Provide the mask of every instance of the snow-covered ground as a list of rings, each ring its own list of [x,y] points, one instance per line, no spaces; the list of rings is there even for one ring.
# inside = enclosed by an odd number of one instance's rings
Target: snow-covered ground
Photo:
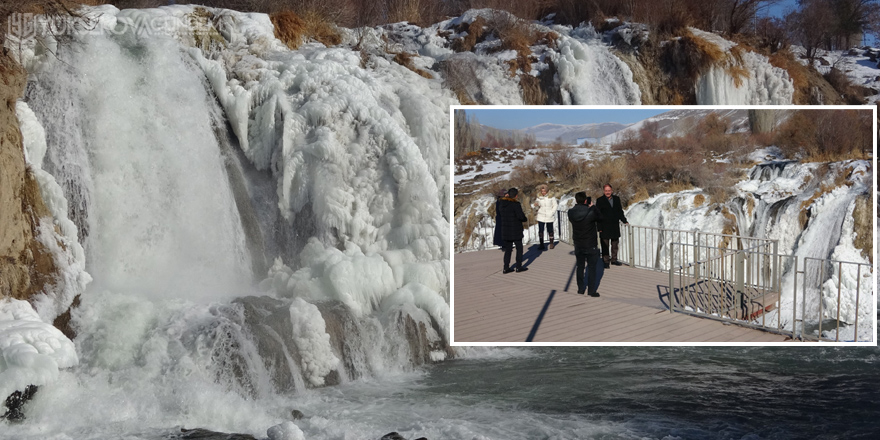
[[[880,55],[880,48],[870,48],[866,49],[856,48],[846,51],[834,51],[818,50],[818,54],[812,65],[823,75],[829,73],[833,67],[844,72],[853,84],[863,86],[880,92],[880,68],[878,68],[878,58],[875,54],[875,61],[871,61],[868,51]],[[880,100],[880,93],[865,97],[866,101],[872,104]],[[798,55],[805,54],[804,47],[792,46],[792,52]],[[799,58],[800,62],[805,65],[809,65],[809,59]]]

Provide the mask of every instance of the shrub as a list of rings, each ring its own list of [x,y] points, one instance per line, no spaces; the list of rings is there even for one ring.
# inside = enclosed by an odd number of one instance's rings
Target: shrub
[[[454,93],[461,104],[466,105],[474,105],[478,104],[479,87],[476,70],[479,62],[473,54],[467,53],[453,55],[441,62],[439,70],[443,75],[446,87]]]
[[[452,49],[456,52],[471,52],[477,43],[483,41],[486,30],[486,21],[482,16],[478,16],[472,23],[462,23],[455,29],[457,33],[468,33],[464,37],[458,38],[452,42]]]
[[[854,246],[861,251],[862,256],[867,258],[873,265],[873,209],[870,195],[865,194],[856,198],[853,212],[855,236],[853,242]]]
[[[342,40],[341,36],[333,24],[326,20],[320,13],[313,11],[307,11],[301,14],[288,10],[284,10],[270,14],[270,19],[273,24],[275,36],[292,49],[296,49],[310,38],[329,47],[340,44]]]
[[[828,82],[845,100],[847,104],[860,105],[865,103],[864,92],[851,82],[845,73],[833,66],[828,73],[823,76]]]
[[[574,179],[577,175],[582,165],[575,155],[571,148],[561,146],[557,146],[549,151],[543,151],[537,154],[534,166],[556,180],[561,180]]]
[[[527,105],[543,105],[548,103],[548,96],[542,88],[540,79],[527,73],[520,74],[520,87],[521,87],[523,103]]]
[[[788,157],[802,156],[807,161],[835,161],[866,156],[873,139],[871,115],[868,111],[852,110],[799,110],[776,131],[776,143]]]
[[[769,62],[774,66],[782,69],[786,71],[791,79],[795,90],[793,98],[793,103],[798,104],[808,104],[810,94],[809,77],[810,75],[809,70],[810,68],[801,64],[789,50],[785,49],[775,52],[769,56]]]

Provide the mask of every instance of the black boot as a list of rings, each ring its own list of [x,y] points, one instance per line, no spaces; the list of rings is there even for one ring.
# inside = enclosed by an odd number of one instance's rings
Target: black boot
[[[549,237],[549,249],[554,249],[555,245],[554,241],[554,237],[555,236],[551,235]]]

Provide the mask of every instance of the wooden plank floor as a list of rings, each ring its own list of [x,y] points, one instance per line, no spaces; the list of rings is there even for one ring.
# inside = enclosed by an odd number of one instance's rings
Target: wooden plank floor
[[[520,273],[501,274],[503,251],[493,250],[454,254],[453,343],[483,342],[688,342],[734,342],[757,343],[785,341],[785,336],[677,313],[669,313],[666,303],[668,296],[668,274],[623,266],[613,266],[606,270],[598,290],[600,298],[578,295],[574,273],[575,259],[572,246],[560,242],[555,249],[538,253],[535,245],[525,249],[524,264],[530,270]]]

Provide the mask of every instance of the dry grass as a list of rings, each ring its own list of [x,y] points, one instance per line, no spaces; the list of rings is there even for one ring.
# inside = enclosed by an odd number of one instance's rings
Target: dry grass
[[[736,216],[732,213],[729,210],[725,205],[721,210],[721,213],[725,220],[722,227],[722,234],[727,235],[738,235],[736,220]],[[730,244],[731,237],[725,237],[719,242],[718,247],[721,248],[728,248]]]
[[[429,72],[418,68],[413,65],[412,58],[416,55],[409,53],[405,52],[395,53],[393,61],[405,67],[423,77],[429,79],[433,79],[433,75]]]
[[[853,243],[855,247],[861,251],[862,256],[867,258],[873,265],[873,213],[873,208],[870,195],[867,194],[856,198],[855,205],[853,212],[855,237]]]
[[[809,89],[809,76],[808,67],[803,65],[796,60],[794,55],[789,50],[781,50],[774,53],[769,56],[769,62],[774,66],[782,69],[786,71],[791,79],[795,90],[793,101],[796,104],[807,104],[810,93]]]
[[[202,7],[195,7],[192,14],[187,16],[192,34],[194,46],[204,51],[209,51],[218,48],[225,48],[228,43],[216,28],[216,19],[213,13]]]
[[[801,157],[806,161],[819,162],[831,162],[852,159],[863,159],[867,157],[869,147],[872,143],[871,113],[860,110],[798,110],[783,124],[775,131],[775,142],[788,157]]]
[[[705,203],[706,199],[704,195],[702,194],[697,194],[694,198],[693,202],[695,207],[697,207],[701,206]]]
[[[628,202],[627,206],[630,206],[641,201],[646,200],[651,197],[648,191],[644,186],[638,188],[632,196],[628,198]]]
[[[841,172],[837,172],[834,176],[833,182],[829,183],[822,183],[814,192],[809,199],[802,201],[799,207],[799,220],[802,230],[806,228],[808,224],[811,215],[810,210],[815,201],[839,187],[850,183],[847,179],[845,174]],[[828,164],[825,164],[816,170],[816,174],[821,176],[827,173],[829,169]]]
[[[36,239],[30,242],[25,262],[30,270],[30,287],[24,292],[24,299],[29,298],[42,291],[45,287],[54,283],[58,270],[52,252]],[[31,172],[27,171],[25,175],[25,184],[21,194],[24,211],[29,214],[32,236],[37,238],[40,219],[45,218],[51,219],[51,214],[43,201],[38,182]],[[20,260],[25,259],[21,256]]]
[[[704,192],[708,195],[711,204],[724,204],[733,194],[733,188],[721,185],[718,185],[707,188]]]
[[[291,49],[297,49],[305,41],[305,23],[298,15],[291,11],[285,10],[270,15],[270,20],[274,27],[274,34],[276,38],[283,42]]]
[[[478,16],[472,23],[462,23],[455,29],[456,33],[466,32],[468,34],[461,38],[454,40],[452,44],[452,49],[456,52],[468,52],[473,51],[474,47],[485,38],[487,22],[482,16]]]
[[[522,94],[523,103],[527,105],[543,105],[548,103],[548,98],[547,94],[543,89],[541,79],[528,74],[527,72],[520,75],[520,86]]]
[[[694,35],[689,31],[685,31],[681,38],[686,46],[691,46],[702,60],[704,65],[712,64],[716,64],[727,60],[727,56],[723,50],[714,43]]]
[[[823,76],[826,80],[843,98],[846,102],[846,104],[855,105],[861,105],[866,103],[864,96],[865,95],[864,91],[850,81],[847,75],[839,69],[832,67],[829,72]]]
[[[342,40],[341,35],[334,25],[317,12],[309,11],[299,14],[289,10],[285,10],[270,14],[270,19],[273,24],[275,37],[282,41],[291,49],[296,49],[310,39],[317,41],[329,47],[340,44]]]
[[[687,181],[680,181],[675,179],[670,182],[664,186],[664,191],[673,193],[690,190],[694,188],[693,184]]]
[[[479,103],[476,97],[479,92],[479,85],[476,75],[478,61],[474,57],[467,54],[462,54],[458,55],[454,55],[440,62],[439,69],[443,76],[446,87],[454,93],[461,104],[466,105],[477,105]]]

